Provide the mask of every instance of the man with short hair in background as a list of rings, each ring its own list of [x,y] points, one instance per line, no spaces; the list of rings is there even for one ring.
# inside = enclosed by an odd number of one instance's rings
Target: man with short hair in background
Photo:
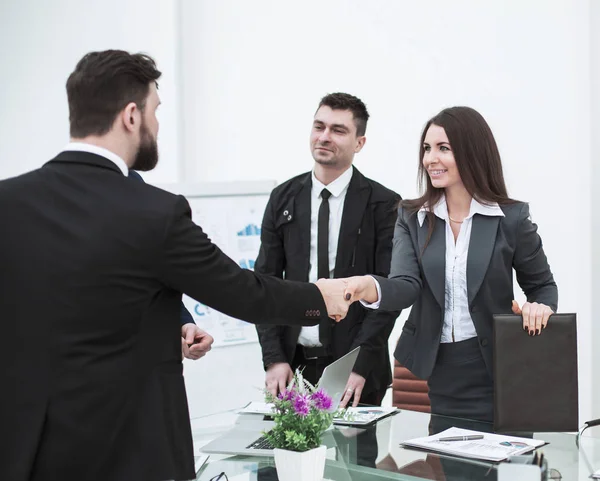
[[[361,151],[366,141],[365,133],[369,115],[363,101],[346,93],[335,93],[323,97],[314,116],[310,138],[310,147],[314,162],[313,170],[290,179],[274,189],[265,211],[262,227],[260,251],[255,264],[255,272],[293,280],[315,282],[319,278],[346,277],[361,274],[374,274],[385,276],[389,274],[394,228],[400,196],[376,182],[365,177],[353,165],[354,156]],[[356,347],[361,349],[345,391],[341,406],[361,403],[379,405],[391,381],[391,372],[388,339],[398,313],[368,310],[356,302],[350,308],[346,318],[336,325],[325,319],[317,326],[257,326],[266,374],[266,387],[274,395],[284,390],[296,368],[302,367],[304,377],[313,384],[317,383],[325,367]]]

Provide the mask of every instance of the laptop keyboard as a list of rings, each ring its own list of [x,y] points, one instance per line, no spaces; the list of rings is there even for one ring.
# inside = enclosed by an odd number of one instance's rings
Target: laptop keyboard
[[[269,450],[274,449],[273,445],[269,442],[266,436],[262,436],[245,448],[247,449],[265,449]]]

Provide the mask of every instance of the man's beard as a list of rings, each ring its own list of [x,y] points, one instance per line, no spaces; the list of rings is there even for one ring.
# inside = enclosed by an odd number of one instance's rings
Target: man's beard
[[[338,164],[338,159],[336,158],[328,159],[324,159],[314,158],[315,162],[321,165],[328,166],[337,166]]]
[[[149,171],[155,168],[158,162],[158,152],[157,141],[153,137],[145,125],[142,125],[141,132],[141,142],[137,152],[131,169],[134,170],[145,172]]]
[[[329,158],[322,158],[318,155],[316,154],[317,150],[313,150],[312,154],[313,158],[314,161],[319,164],[325,166],[336,166],[338,163],[338,159],[335,155]]]

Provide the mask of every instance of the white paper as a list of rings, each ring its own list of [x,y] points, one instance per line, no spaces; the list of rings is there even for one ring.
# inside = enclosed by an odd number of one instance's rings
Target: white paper
[[[252,401],[244,407],[237,411],[239,415],[240,414],[255,414],[270,415],[274,414],[274,403],[268,403],[262,402]]]
[[[496,462],[504,460],[510,456],[523,454],[531,451],[545,444],[545,441],[517,437],[492,434],[452,427],[436,435],[413,439],[400,444],[404,446],[420,448],[453,455]],[[447,442],[439,441],[439,438],[454,436],[467,436],[469,435],[484,435],[483,439],[464,441],[451,441]],[[509,445],[504,445],[500,443],[509,443]]]

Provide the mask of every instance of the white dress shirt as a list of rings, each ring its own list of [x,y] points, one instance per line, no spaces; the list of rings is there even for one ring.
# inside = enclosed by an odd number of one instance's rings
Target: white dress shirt
[[[318,231],[318,214],[321,203],[321,192],[325,187],[331,194],[328,201],[330,210],[329,221],[329,242],[328,246],[329,262],[329,278],[333,273],[336,261],[339,236],[345,198],[353,172],[352,166],[326,187],[316,177],[313,170],[312,175],[311,206],[310,249],[310,259],[309,282],[316,282],[318,278],[318,260],[317,253]],[[299,336],[298,343],[308,347],[321,346],[319,339],[319,325],[302,328]]]
[[[504,217],[504,213],[496,203],[489,205],[484,205],[472,198],[468,216],[464,218],[463,222],[460,226],[459,234],[455,242],[451,226],[445,196],[433,208],[434,215],[445,221],[446,250],[445,281],[445,310],[441,338],[442,343],[456,342],[474,338],[477,334],[469,311],[467,285],[467,262],[469,245],[471,236],[472,220],[475,214]],[[428,207],[422,207],[417,213],[419,225],[422,227]],[[361,301],[366,307],[379,308],[381,297],[379,283],[375,280],[380,298],[376,303],[368,304]]]
[[[129,169],[125,162],[121,157],[109,150],[95,145],[81,142],[71,142],[61,151],[78,151],[92,153],[103,157],[111,161],[116,164],[123,174],[128,177]]]

